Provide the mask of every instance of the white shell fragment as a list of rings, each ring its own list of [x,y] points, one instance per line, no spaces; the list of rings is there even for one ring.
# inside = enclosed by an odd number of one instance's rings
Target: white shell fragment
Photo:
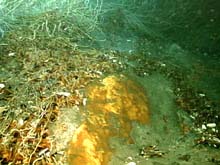
[[[71,95],[69,92],[57,92],[56,94],[58,95],[67,97]]]
[[[16,53],[12,52],[7,55],[9,56],[15,56],[15,54]]]
[[[5,86],[3,83],[0,83],[0,89],[3,89]]]
[[[39,152],[38,156],[39,155],[40,156],[44,154],[48,151],[50,150],[47,148],[43,149]]]
[[[216,132],[216,129],[214,128],[211,129],[213,130],[211,131]]]
[[[134,162],[130,162],[125,165],[136,165],[136,163]]]
[[[215,137],[213,137],[213,140],[218,143],[220,143],[220,139]]]
[[[202,128],[204,130],[206,130],[206,127],[203,123]]]
[[[161,67],[165,67],[167,65],[165,63],[161,63],[160,65]]]
[[[208,123],[207,125],[206,123],[207,127],[212,128],[216,127],[216,123]]]
[[[104,74],[100,71],[96,71],[97,74],[101,75]]]
[[[83,98],[82,104],[84,105],[82,106],[86,106],[87,98]]]
[[[24,121],[21,117],[18,121],[18,124],[21,128],[22,125],[23,127]]]
[[[134,50],[132,50],[127,51],[129,52],[130,55],[133,51]]]
[[[205,94],[201,93],[198,95],[201,97],[205,97]]]

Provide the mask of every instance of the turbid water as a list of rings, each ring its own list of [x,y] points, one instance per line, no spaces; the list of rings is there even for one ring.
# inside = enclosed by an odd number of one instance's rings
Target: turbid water
[[[0,110],[0,164],[76,164],[153,165],[163,165],[220,164],[219,148],[220,144],[220,113],[219,109],[220,75],[219,41],[220,37],[220,3],[215,0],[187,1],[183,0],[167,1],[141,0],[137,1],[129,0],[94,0],[57,1],[53,0],[43,1],[31,1],[15,0],[17,1],[0,1]]]

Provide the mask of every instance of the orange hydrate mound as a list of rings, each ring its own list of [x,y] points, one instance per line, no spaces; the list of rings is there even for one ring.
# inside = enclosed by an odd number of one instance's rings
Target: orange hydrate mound
[[[110,76],[103,79],[101,83],[89,86],[87,89],[88,102],[86,106],[89,114],[87,119],[78,129],[74,134],[68,150],[68,160],[69,164],[74,165],[103,165],[108,164],[111,157],[113,151],[109,145],[109,139],[112,137],[118,137],[127,139],[128,143],[132,143],[133,142],[130,136],[130,132],[132,128],[132,120],[140,123],[145,124],[149,122],[149,112],[147,98],[142,87],[133,81],[123,76]]]
[[[106,158],[110,157],[107,155],[111,155],[110,149],[106,143],[101,144],[100,141],[102,140],[96,132],[91,132],[86,124],[82,124],[75,133],[75,134],[70,144],[70,148],[68,152],[69,158],[68,156],[68,160],[69,164],[74,165],[96,165],[107,164]]]

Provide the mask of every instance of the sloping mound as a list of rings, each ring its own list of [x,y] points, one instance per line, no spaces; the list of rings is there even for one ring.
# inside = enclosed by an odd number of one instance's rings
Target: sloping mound
[[[88,117],[86,121],[81,125],[75,133],[73,137],[68,151],[69,159],[69,164],[79,165],[83,164],[84,165],[88,164],[91,165],[107,164],[111,157],[113,151],[109,145],[109,141],[111,137],[116,137],[125,138],[128,143],[132,143],[132,138],[131,140],[130,134],[132,127],[132,121],[136,121],[140,123],[145,124],[149,122],[149,112],[147,99],[143,89],[139,85],[123,76],[108,76],[101,81],[101,83],[89,86],[87,90],[88,99],[88,103],[86,107],[88,111]]]

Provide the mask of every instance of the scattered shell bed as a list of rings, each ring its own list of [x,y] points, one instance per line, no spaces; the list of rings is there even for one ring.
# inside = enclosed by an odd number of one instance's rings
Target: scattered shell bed
[[[1,56],[1,73],[2,75],[0,80],[1,84],[0,89],[0,119],[1,123],[0,130],[0,164],[62,164],[66,161],[65,154],[65,147],[61,148],[57,146],[56,138],[50,129],[50,125],[56,122],[61,113],[60,109],[71,107],[78,107],[86,103],[83,93],[83,88],[93,81],[109,74],[113,74],[123,69],[123,66],[118,63],[118,58],[114,52],[110,52],[107,54],[93,50],[87,51],[76,51],[78,50],[64,52],[45,50],[30,50],[22,52],[14,52],[12,57],[10,52]]]

